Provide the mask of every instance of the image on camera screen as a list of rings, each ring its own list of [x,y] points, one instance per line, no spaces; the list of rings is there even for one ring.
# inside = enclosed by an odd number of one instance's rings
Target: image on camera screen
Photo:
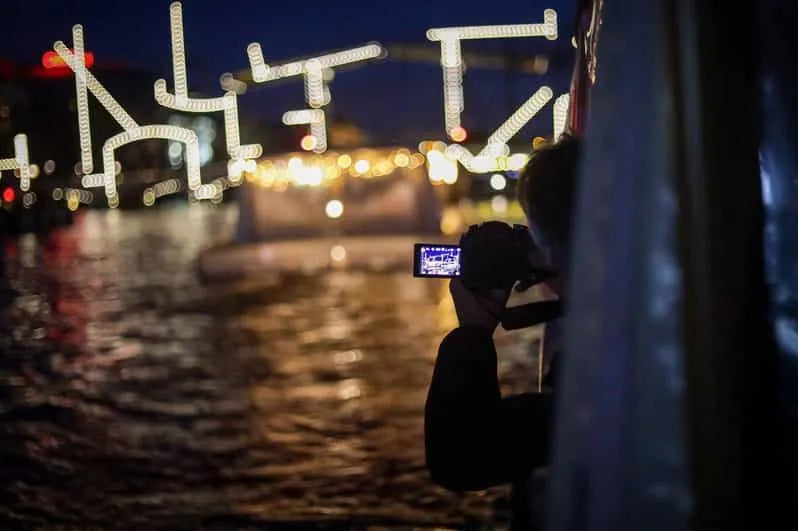
[[[461,250],[459,246],[435,246],[419,245],[417,249],[417,275],[422,276],[449,277],[460,276],[460,257]]]

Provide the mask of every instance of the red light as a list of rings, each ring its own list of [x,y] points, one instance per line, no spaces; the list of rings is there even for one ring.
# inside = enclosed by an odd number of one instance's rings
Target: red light
[[[42,56],[42,60],[41,60],[43,67],[47,69],[68,68],[68,67],[61,57],[54,51],[46,51]],[[84,52],[84,57],[85,67],[90,68],[94,63],[94,56],[92,52]]]
[[[3,201],[9,203],[13,202],[15,198],[15,192],[13,188],[8,187],[3,190],[2,197]]]

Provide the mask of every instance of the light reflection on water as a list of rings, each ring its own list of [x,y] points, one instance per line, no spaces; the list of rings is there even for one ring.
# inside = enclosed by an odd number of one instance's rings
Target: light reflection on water
[[[78,217],[75,226],[44,239],[26,236],[7,245],[7,276],[19,296],[1,312],[0,417],[2,424],[2,520],[27,527],[48,524],[76,527],[238,528],[282,521],[303,528],[319,522],[339,522],[341,528],[377,522],[412,527],[502,521],[505,489],[458,496],[431,485],[423,465],[423,404],[438,341],[455,322],[444,282],[415,280],[408,274],[337,271],[314,277],[293,275],[220,282],[201,281],[196,274],[195,257],[204,247],[229,240],[234,233],[235,207],[181,206],[142,212],[87,212]],[[528,338],[519,342],[517,333],[500,339],[508,354],[501,370],[516,377],[506,385],[521,388],[533,382]]]

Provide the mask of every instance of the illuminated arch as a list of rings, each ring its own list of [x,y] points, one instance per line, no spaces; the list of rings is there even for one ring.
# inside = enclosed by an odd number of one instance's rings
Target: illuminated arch
[[[130,129],[106,139],[102,149],[103,159],[103,173],[86,175],[82,178],[82,184],[85,188],[98,187],[104,187],[107,198],[113,198],[117,195],[115,171],[116,161],[114,154],[115,150],[125,145],[133,143],[143,139],[157,139],[170,140],[184,144],[186,148],[186,165],[188,186],[197,199],[212,199],[218,196],[222,189],[221,185],[215,182],[211,184],[202,184],[200,177],[199,145],[197,135],[189,129],[178,126],[168,125],[147,125]]]

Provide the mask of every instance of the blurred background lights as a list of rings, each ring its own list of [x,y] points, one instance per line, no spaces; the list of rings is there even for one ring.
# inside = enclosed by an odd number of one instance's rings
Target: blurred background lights
[[[504,176],[500,174],[493,174],[490,178],[490,185],[493,190],[500,191],[506,189],[506,180]]]
[[[405,151],[399,151],[394,157],[394,164],[398,167],[407,167],[410,162],[410,157]]]
[[[529,155],[522,153],[516,153],[509,156],[507,160],[507,168],[512,171],[517,171],[521,169],[525,166],[529,159]]]
[[[340,168],[345,169],[350,167],[352,163],[352,161],[351,157],[347,154],[341,154],[337,159],[337,164]]]
[[[2,198],[4,202],[9,203],[13,202],[16,196],[14,189],[10,187],[6,187],[3,191],[2,196]]]
[[[359,174],[364,174],[369,171],[370,165],[369,160],[361,159],[354,163],[354,170]]]
[[[315,137],[311,135],[305,135],[301,140],[300,145],[303,150],[307,151],[311,151],[317,146],[317,141]]]
[[[467,138],[467,133],[466,129],[461,126],[457,126],[451,130],[450,135],[451,139],[456,142],[464,142]]]
[[[502,214],[506,212],[508,207],[508,202],[505,196],[501,195],[497,195],[492,198],[491,203],[491,207],[494,212],[498,214]]]
[[[343,203],[338,199],[328,201],[325,207],[325,212],[328,217],[335,219],[340,217],[343,213],[344,208]]]
[[[35,203],[37,198],[35,193],[31,192],[26,192],[23,196],[23,205],[25,208],[29,208]]]
[[[330,257],[333,262],[341,262],[345,260],[347,255],[346,250],[342,245],[336,245],[331,248],[330,253]]]

